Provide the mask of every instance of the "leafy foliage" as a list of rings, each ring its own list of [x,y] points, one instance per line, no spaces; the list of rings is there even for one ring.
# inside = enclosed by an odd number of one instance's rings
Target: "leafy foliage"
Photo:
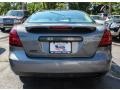
[[[45,10],[56,9],[66,9],[66,3],[62,2],[34,2],[30,3],[14,2],[0,2],[0,15],[5,14],[6,14],[7,11],[13,9],[23,9],[23,8],[28,10],[31,14],[37,11]],[[96,14],[98,13],[98,9],[95,7],[102,4],[105,5],[109,5],[110,3],[111,7],[111,13],[114,14],[120,14],[120,2],[111,2],[113,3],[105,2],[71,2],[67,5],[69,5],[69,9],[80,10],[82,10],[90,14]],[[109,10],[108,8],[107,11]]]
[[[77,2],[79,3],[75,2],[71,2],[73,3],[69,3],[69,8],[72,9],[81,10],[85,11],[89,13],[88,10],[88,8],[90,4],[90,2]]]
[[[106,13],[115,14],[120,14],[120,2],[92,2],[94,3],[90,3],[95,7],[95,10],[93,10],[93,14],[94,12],[95,14],[98,9],[97,10],[96,6],[104,5],[107,5],[109,7],[105,9],[108,9],[106,11],[108,12]]]

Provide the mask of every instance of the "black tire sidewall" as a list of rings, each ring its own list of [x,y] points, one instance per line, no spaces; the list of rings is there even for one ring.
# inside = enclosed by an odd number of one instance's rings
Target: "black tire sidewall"
[[[0,28],[0,29],[3,33],[5,30],[5,28]]]
[[[21,82],[25,83],[29,83],[28,84],[32,82],[35,82],[35,77],[29,76],[19,76],[19,77],[21,81]]]

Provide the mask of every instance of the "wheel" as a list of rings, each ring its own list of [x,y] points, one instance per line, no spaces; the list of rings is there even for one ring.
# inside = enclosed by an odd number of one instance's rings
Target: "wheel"
[[[5,30],[5,28],[2,28],[0,29],[3,33]]]
[[[28,83],[29,84],[36,81],[35,77],[27,76],[19,76],[20,80],[24,83]]]
[[[118,36],[118,37],[120,41],[120,32]]]
[[[95,78],[94,79],[99,81],[100,79],[100,81],[104,78],[107,73],[108,72],[101,72],[103,73],[96,74]]]

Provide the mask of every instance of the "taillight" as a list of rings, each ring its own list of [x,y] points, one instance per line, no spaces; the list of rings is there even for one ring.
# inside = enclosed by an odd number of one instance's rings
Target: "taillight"
[[[22,44],[17,33],[15,29],[13,29],[10,31],[9,38],[9,44],[12,46],[22,47]]]
[[[112,44],[112,37],[110,31],[106,30],[105,30],[101,40],[99,46],[102,47],[107,46]]]

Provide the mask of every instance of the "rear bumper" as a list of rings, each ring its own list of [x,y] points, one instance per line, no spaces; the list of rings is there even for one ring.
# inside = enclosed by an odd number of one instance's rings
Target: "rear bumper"
[[[3,26],[1,27],[0,25],[0,29],[3,29],[5,32],[5,30],[9,30],[14,26],[12,25],[8,26]]]
[[[18,25],[15,23],[13,24],[7,24],[3,25],[5,24],[0,24],[0,28],[11,28],[15,25]]]
[[[62,73],[67,74],[72,73],[76,74],[80,73],[79,74],[97,73],[101,73],[109,71],[110,67],[110,61],[68,61],[54,60],[56,61],[51,60],[43,61],[45,60],[35,61],[24,61],[26,62],[20,61],[16,61],[10,60],[11,67],[14,72],[19,75],[33,75],[37,74],[35,75],[40,74],[38,75],[42,74],[40,75],[44,74],[42,75],[47,74],[64,74]]]
[[[2,25],[4,26],[0,26],[0,28],[8,28],[9,29],[13,27],[15,25]]]
[[[101,73],[109,71],[111,63],[111,56],[107,54],[107,55],[103,53],[97,53],[94,57],[88,58],[29,58],[25,55],[24,51],[20,51],[19,53],[17,52],[18,53],[13,52],[15,53],[10,53],[10,64],[13,71],[17,74],[22,76],[25,75],[38,75],[36,74],[42,75],[47,74],[45,75],[50,74],[55,74],[53,75],[60,74],[58,75],[65,74],[69,74],[71,73],[76,74],[80,74],[97,73]]]

